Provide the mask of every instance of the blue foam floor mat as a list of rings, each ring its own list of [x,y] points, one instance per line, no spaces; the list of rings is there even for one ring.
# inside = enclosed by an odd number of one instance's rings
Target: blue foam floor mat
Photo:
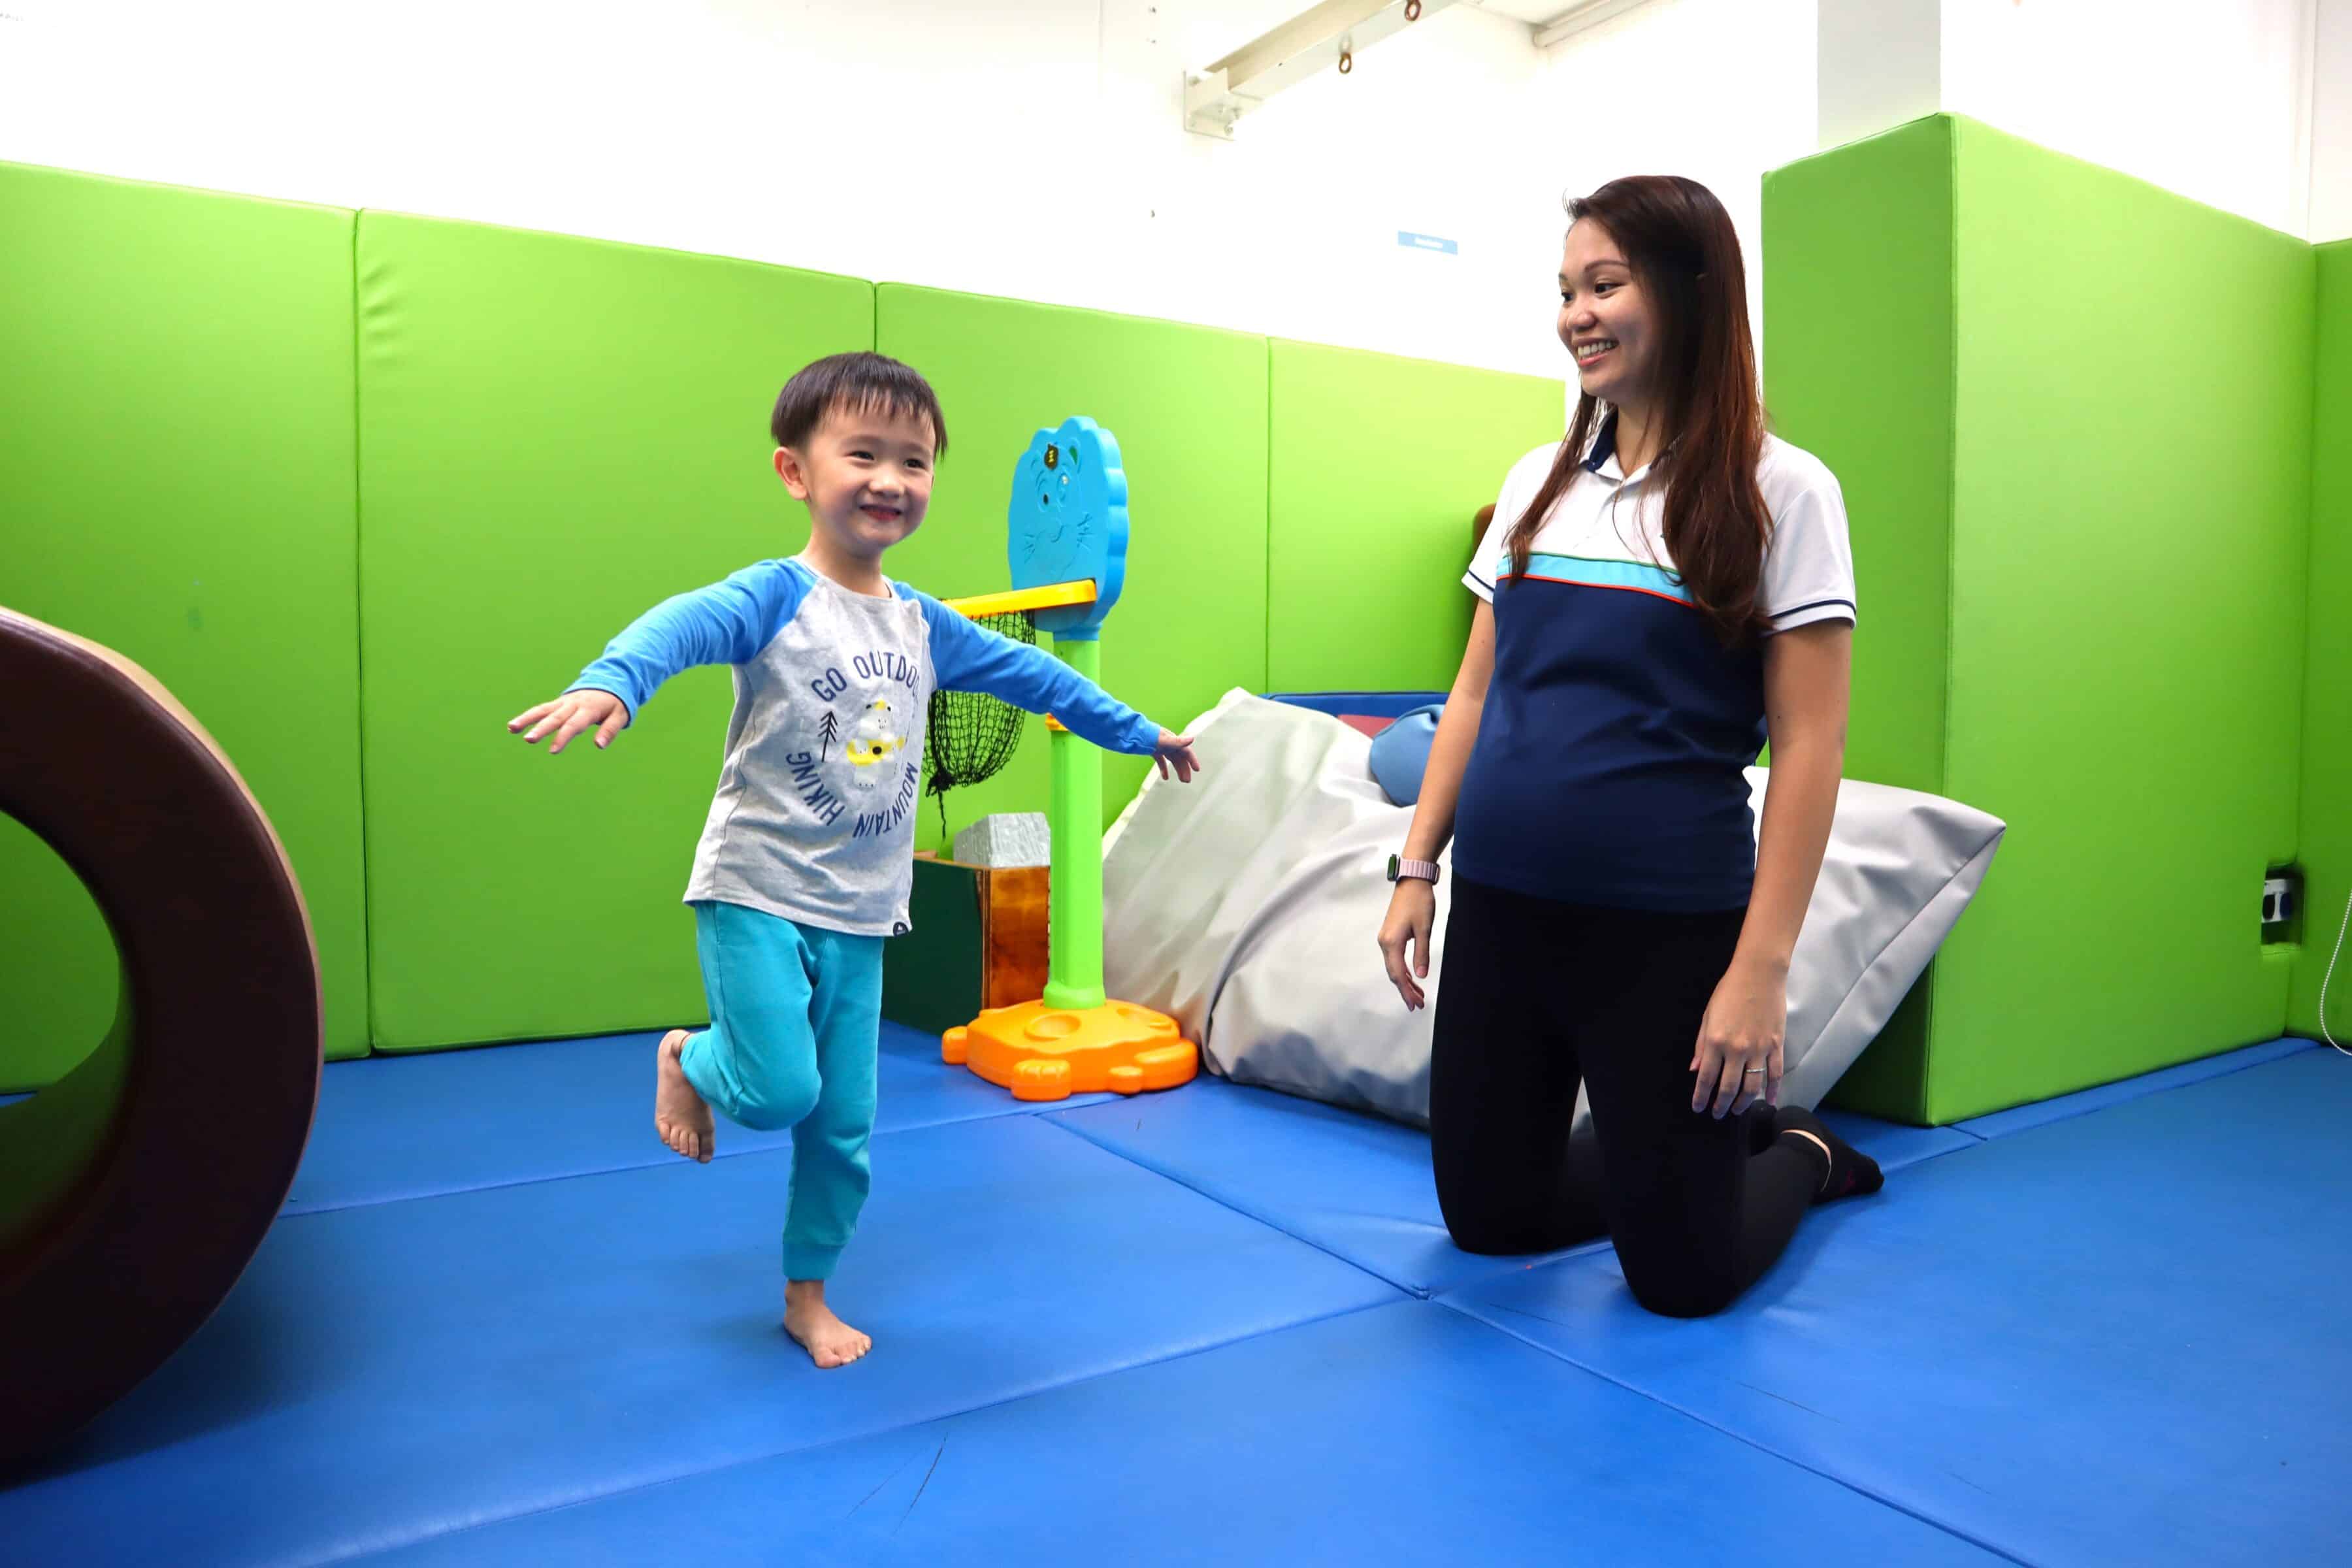
[[[889,1133],[875,1140],[875,1195],[832,1296],[845,1317],[876,1335],[877,1352],[852,1368],[821,1373],[782,1335],[778,1239],[789,1156],[773,1152],[282,1217],[225,1308],[175,1359],[26,1483],[0,1494],[0,1556],[27,1563],[307,1563],[951,1415],[1079,1379],[1401,1298],[1371,1277],[1118,1159],[1034,1116],[1007,1116]]]
[[[1681,1324],[1640,1312],[1609,1255],[1585,1257],[1465,1288],[1445,1302],[1705,1422],[2006,1553],[2036,1564],[2331,1562],[2352,1534],[2352,1426],[2343,1415],[2352,1351],[2334,1310],[2352,1293],[2352,1193],[2342,1174],[2352,1139],[2352,1061],[2312,1051],[2007,1136],[1918,1167],[1877,1194],[1813,1215],[1775,1271],[1721,1318]]]
[[[2352,1366],[2328,1316],[2352,1283],[2340,1247],[2352,1203],[2335,1184],[2352,1107],[2351,1063],[2284,1041],[1948,1130],[1830,1118],[1898,1175],[1885,1194],[1814,1215],[1776,1273],[1721,1319],[1674,1324],[1633,1309],[1604,1243],[1548,1264],[1447,1258],[1419,1133],[1207,1079],[1167,1095],[1039,1110],[939,1063],[929,1037],[895,1031],[886,1049],[876,1195],[835,1299],[878,1342],[857,1368],[818,1373],[777,1331],[776,1237],[786,1158],[773,1136],[702,1168],[674,1160],[642,1128],[648,1037],[335,1065],[307,1170],[314,1205],[283,1217],[226,1308],[173,1362],[38,1472],[0,1479],[0,1560],[110,1563],[644,1562],[674,1543],[706,1562],[1523,1562],[1595,1552],[1605,1562],[1969,1562],[1975,1542],[2041,1568],[2171,1562],[2327,1563],[2352,1531],[2352,1441],[2336,1414]]]
[[[1530,1259],[1475,1257],[1454,1247],[1445,1231],[1433,1180],[1427,1135],[1407,1127],[1280,1093],[1204,1077],[1176,1090],[1139,1100],[1056,1112],[1050,1118],[1111,1151],[1361,1267],[1403,1289],[1425,1296],[1505,1270],[1524,1269]],[[1905,1128],[1842,1113],[1830,1113],[1839,1132],[1892,1169],[1979,1142],[1952,1130]]]
[[[572,1175],[667,1164],[678,1158],[660,1144],[651,1127],[656,1032],[332,1063],[323,1072],[318,1116],[286,1208],[293,1215]],[[941,1063],[936,1037],[886,1023],[878,1065],[878,1131],[885,1131],[1035,1110],[966,1070]],[[720,1121],[718,1158],[789,1147],[790,1133],[753,1131]],[[1076,1105],[1115,1097],[1095,1095],[1064,1103]]]
[[[1994,1556],[1442,1309],[1410,1300],[1055,1390],[1024,1401],[456,1534],[367,1560],[368,1568],[447,1568],[481,1563],[639,1563],[1086,1564],[1597,1563],[1821,1568],[1823,1563],[1995,1564]]]

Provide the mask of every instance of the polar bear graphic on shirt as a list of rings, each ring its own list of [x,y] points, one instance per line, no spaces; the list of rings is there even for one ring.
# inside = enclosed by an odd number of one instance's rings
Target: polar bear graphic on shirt
[[[873,791],[892,770],[883,765],[905,745],[905,736],[898,731],[894,707],[887,699],[877,698],[867,703],[853,725],[845,743],[844,755],[852,766],[851,784],[858,791]]]

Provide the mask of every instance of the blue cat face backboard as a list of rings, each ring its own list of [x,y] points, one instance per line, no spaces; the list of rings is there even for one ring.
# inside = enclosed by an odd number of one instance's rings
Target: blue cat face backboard
[[[1039,430],[1017,465],[1009,510],[1008,554],[1012,586],[1017,590],[1082,579],[1094,580],[1097,595],[1091,604],[1037,611],[1036,626],[1058,637],[1093,638],[1122,589],[1128,539],[1127,486],[1116,437],[1087,416],[1066,419],[1056,430]]]

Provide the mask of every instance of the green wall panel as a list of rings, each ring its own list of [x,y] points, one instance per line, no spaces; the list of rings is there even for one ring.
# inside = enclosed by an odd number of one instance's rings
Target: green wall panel
[[[352,213],[3,164],[0,171],[0,602],[121,650],[166,684],[228,752],[285,841],[308,902],[322,966],[327,1049],[336,1057],[364,1054],[366,990],[353,537]],[[92,901],[55,856],[17,824],[0,818],[0,1089],[48,1083],[81,1059],[111,1023],[119,984],[112,945]]]
[[[1920,678],[1943,667],[1949,637],[1954,380],[1952,122],[1937,117],[1766,175],[1763,216],[1766,403],[1773,431],[1820,458],[1838,479],[1848,510],[1859,597],[1846,771],[1851,777],[1907,788],[1940,791],[1945,765],[1946,693],[1943,679]]]
[[[2315,270],[2310,247],[2292,237],[1963,120],[1958,132],[1958,385],[1951,676],[1945,791],[2012,824],[1982,901],[1957,931],[1940,969],[1929,1115],[1941,1121],[2096,1084],[2274,1036],[2284,1019],[2286,969],[2263,958],[2258,915],[2261,878],[2294,851],[2308,502]],[[2184,329],[2185,292],[2231,301],[2227,331]]]
[[[2301,951],[2294,964],[2289,1027],[2314,1037],[2320,1032],[2320,992],[2333,956],[2336,969],[2327,988],[2326,1028],[2339,1041],[2352,1043],[2352,959],[2337,955],[2352,889],[2352,240],[2318,248],[2318,320],[2315,411],[2313,525],[2307,574],[2309,618],[2304,708],[2299,853],[2306,881]]]
[[[1243,333],[886,283],[877,292],[877,348],[919,368],[939,391],[951,439],[923,529],[889,556],[890,573],[943,597],[1006,588],[1006,513],[1013,465],[1035,432],[1077,414],[1093,417],[1117,437],[1129,488],[1130,539],[1126,586],[1102,633],[1101,679],[1115,695],[1171,729],[1183,725],[1233,686],[1265,689],[1267,447],[1266,340]],[[1014,758],[994,778],[946,798],[947,835],[990,812],[1045,810],[1048,800],[1044,726],[1027,723]],[[1106,756],[1102,801],[1106,826],[1139,787],[1148,760]],[[938,801],[924,798],[918,844],[936,847],[943,837]]]
[[[663,598],[805,545],[808,524],[769,468],[768,412],[783,380],[810,359],[872,345],[873,292],[867,282],[700,256],[368,211],[359,224],[362,631],[375,1039],[380,1049],[403,1049],[697,1022],[703,1016],[690,914],[679,902],[717,775],[732,684],[724,668],[692,670],[667,687],[607,752],[583,744],[554,759],[507,734],[504,721],[561,690],[616,631]]]
[[[1859,595],[1846,771],[1853,778],[1936,793],[1943,792],[1952,527],[1953,299],[1952,123],[1938,117],[1768,174],[1763,185],[1765,393],[1775,433],[1820,457],[1837,477],[1847,504]],[[1932,964],[1881,1035],[1836,1088],[1836,1104],[1911,1122],[1927,1120],[1927,1053],[1937,975]]]
[[[2003,816],[2011,829],[1985,888],[1901,1013],[1837,1091],[1840,1103],[1911,1120],[1945,1122],[2227,1049],[2278,1032],[2290,966],[2261,945],[2256,900],[2263,871],[2294,852],[2309,490],[2315,274],[2310,248],[2296,240],[1955,117],[1936,117],[1776,172],[1766,180],[1768,397],[1782,434],[1823,456],[1846,488],[1862,595],[1849,775],[1935,791]],[[2228,332],[2181,329],[2184,257],[2208,292],[2232,301]]]
[[[1268,350],[1270,398],[1267,683],[1280,690],[1447,689],[1458,668],[1475,601],[1466,591],[1453,591],[1469,557],[1472,516],[1495,500],[1507,469],[1531,448],[1562,436],[1563,382],[1276,339]]]

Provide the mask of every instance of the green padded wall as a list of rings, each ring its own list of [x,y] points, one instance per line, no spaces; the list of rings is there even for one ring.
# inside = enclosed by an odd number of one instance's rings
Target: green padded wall
[[[364,1054],[366,992],[353,531],[352,213],[2,164],[0,168],[0,603],[119,649],[163,681],[227,751],[284,840],[306,895],[323,971],[326,1047],[334,1057]],[[53,854],[17,824],[0,816],[0,1090],[52,1082],[94,1047],[113,1018],[120,980],[111,943],[92,901]]]
[[[679,902],[717,775],[732,685],[725,669],[692,670],[665,689],[607,752],[579,745],[555,759],[506,733],[506,720],[560,691],[622,626],[663,598],[805,545],[807,522],[770,470],[769,410],[784,378],[812,358],[872,345],[873,292],[867,282],[707,257],[369,211],[359,220],[361,589],[374,1042],[388,1050],[691,1023],[703,1016],[690,915]]]
[[[1952,124],[1939,117],[1766,175],[1763,222],[1766,401],[1775,432],[1820,457],[1838,478],[1849,511],[1858,595],[1846,775],[1937,794],[1943,791],[1952,518],[1953,308]],[[1932,963],[1876,1040],[1838,1085],[1837,1102],[1910,1121],[1925,1121],[1926,1054],[1938,971]],[[1857,278],[1857,260],[1867,258],[1867,279]]]
[[[1233,686],[1265,689],[1267,429],[1266,340],[1231,331],[886,283],[877,292],[877,347],[920,369],[940,394],[951,441],[923,529],[889,556],[889,572],[944,598],[1007,587],[1006,515],[1013,465],[1036,430],[1078,414],[1093,417],[1118,438],[1129,489],[1130,541],[1125,590],[1103,630],[1100,678],[1113,694],[1170,728],[1182,726]],[[1016,756],[995,777],[947,797],[948,834],[991,812],[1045,810],[1047,743],[1041,722],[1025,723]],[[1106,826],[1140,786],[1148,760],[1107,756],[1102,795]],[[937,800],[924,797],[918,846],[939,846],[943,836]]]
[[[1447,689],[1459,665],[1474,603],[1467,592],[1449,592],[1468,561],[1472,516],[1495,500],[1508,468],[1535,446],[1559,440],[1563,426],[1563,382],[1276,339],[1269,351],[1270,397],[1267,682],[1277,690]]]
[[[1767,174],[1764,185],[1766,403],[1774,431],[1821,458],[1838,478],[1849,512],[1859,599],[1848,742],[1848,776],[1908,788],[1939,791],[1945,764],[1946,686],[1919,673],[1940,668],[1949,636],[1954,378],[1952,122],[1938,117]]]
[[[2301,952],[2295,963],[2288,1027],[2313,1037],[2320,1033],[2320,993],[2352,899],[2352,240],[2319,247],[2313,524],[2308,572],[2309,629],[2303,731],[2304,747],[2298,858],[2306,876]],[[2336,1040],[2352,1044],[2352,957],[2337,956],[2327,991],[2326,1027]]]
[[[1790,437],[1823,454],[1844,478],[1918,467],[1911,500],[1932,514],[1937,467],[1949,464],[1944,606],[1935,610],[1937,520],[1880,512],[1867,493],[1853,508],[1864,620],[1927,599],[1927,626],[1858,646],[1857,731],[1855,774],[1929,788],[2003,816],[2011,830],[1984,889],[1936,962],[1930,1011],[1889,1041],[1911,1061],[1873,1062],[1840,1089],[1843,1102],[1916,1121],[1948,1121],[2219,1051],[2275,1034],[2284,1015],[2286,968],[2261,947],[2256,901],[2263,871],[2293,851],[2308,491],[2314,273],[2306,245],[1958,118],[1940,118],[1816,158],[1767,182],[1768,235],[1807,234],[1807,243],[1772,251],[1775,278],[1803,258],[1812,275],[1780,289],[1768,393]],[[1892,418],[1824,382],[1839,356],[1790,348],[1814,333],[1853,343],[1843,372],[1891,389],[1948,378],[1951,419]],[[1952,247],[1942,296],[1931,255],[1889,269],[1888,169],[1906,162],[1921,220],[1948,205]],[[2179,330],[2183,257],[2234,305],[2228,333]],[[1948,310],[1949,331],[1855,342],[1854,322]],[[1895,605],[1878,607],[1874,563],[1892,555]],[[1929,734],[1931,693],[1941,690],[1940,738]]]
[[[2309,495],[2315,269],[2308,244],[1965,121],[1958,124],[1958,388],[1948,791],[2011,822],[1986,900],[1959,930],[1937,995],[1958,1048],[1933,1067],[1929,1110],[1938,1121],[2042,1098],[2276,1036],[2284,1017],[2287,970],[2261,951],[2261,879],[2294,853]],[[2227,331],[2183,331],[2183,265],[2189,260],[2198,292],[2231,301]]]

